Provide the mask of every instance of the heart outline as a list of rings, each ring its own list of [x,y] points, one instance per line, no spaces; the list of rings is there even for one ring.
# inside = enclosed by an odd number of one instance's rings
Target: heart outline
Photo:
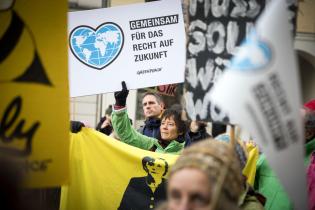
[[[112,63],[118,57],[122,50],[124,45],[124,40],[125,40],[123,31],[119,25],[113,22],[106,22],[99,25],[99,26],[94,29],[93,27],[86,25],[80,25],[74,28],[71,32],[69,36],[69,46],[72,53],[80,62],[90,67],[98,70],[102,70],[103,69]],[[117,28],[121,35],[121,45],[119,50],[117,51],[115,56],[107,63],[106,64],[99,67],[94,65],[92,65],[86,62],[80,57],[77,54],[76,50],[74,49],[73,48],[71,40],[73,39],[73,36],[78,29],[85,28],[89,29],[95,34],[97,34],[98,30],[104,26],[106,25],[111,25]]]

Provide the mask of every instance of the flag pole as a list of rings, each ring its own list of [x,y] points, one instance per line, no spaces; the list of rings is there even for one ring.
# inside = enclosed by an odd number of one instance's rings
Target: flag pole
[[[230,142],[232,146],[233,150],[234,148],[236,143],[235,136],[235,125],[232,125],[231,123],[230,128]]]

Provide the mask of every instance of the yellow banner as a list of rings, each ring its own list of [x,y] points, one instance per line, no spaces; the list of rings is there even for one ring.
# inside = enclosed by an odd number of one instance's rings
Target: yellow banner
[[[154,208],[160,200],[165,199],[165,179],[171,167],[177,158],[177,155],[164,154],[156,153],[139,149],[116,140],[92,129],[83,127],[82,131],[76,134],[71,134],[70,153],[70,185],[62,187],[60,210],[69,210],[104,209],[108,210],[115,209],[137,209],[142,210]]]
[[[0,154],[13,157],[26,175],[25,185],[29,187],[44,187],[62,185],[68,180],[69,128],[69,121],[67,55],[67,0],[44,0],[40,1],[32,0],[7,0],[0,2],[0,91],[1,95],[0,108]]]

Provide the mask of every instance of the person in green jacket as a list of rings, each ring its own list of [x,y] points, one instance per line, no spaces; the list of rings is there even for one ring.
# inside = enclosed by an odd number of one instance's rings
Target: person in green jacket
[[[266,201],[265,208],[267,210],[293,210],[293,205],[283,187],[278,178],[269,165],[264,154],[259,157],[257,164],[257,168],[254,189],[257,190],[266,197]],[[315,138],[310,141],[305,145],[306,150],[306,155],[304,159],[304,163],[306,166],[309,165],[310,156],[313,150],[315,152]]]
[[[257,168],[255,180],[254,188],[264,195],[267,198],[265,206],[265,210],[293,210],[293,205],[283,187],[278,178],[269,165],[266,159],[265,155],[261,155],[257,162]],[[305,152],[304,165],[307,166],[309,165],[311,153],[315,150],[315,111],[314,107],[310,107],[307,102],[301,111],[304,119],[305,127]]]
[[[166,153],[179,154],[183,150],[185,142],[183,136],[186,130],[186,126],[179,113],[175,110],[169,109],[165,110],[161,117],[160,136],[158,139],[150,137],[143,135],[134,129],[131,124],[127,113],[126,106],[126,101],[129,91],[126,86],[125,82],[123,80],[122,85],[122,90],[114,93],[115,99],[116,100],[112,114],[112,124],[115,131],[121,141],[130,145],[146,150],[162,153]]]

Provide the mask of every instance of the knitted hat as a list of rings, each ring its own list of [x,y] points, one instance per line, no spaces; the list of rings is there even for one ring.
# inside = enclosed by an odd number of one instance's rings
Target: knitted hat
[[[172,167],[170,171],[169,178],[171,178],[176,172],[185,168],[194,168],[199,169],[205,173],[208,178],[212,192],[212,198],[214,189],[218,187],[218,179],[222,178],[223,170],[227,168],[227,173],[222,185],[221,192],[218,198],[217,205],[217,209],[233,209],[237,207],[238,198],[241,193],[242,189],[242,184],[240,164],[233,149],[232,151],[230,145],[224,142],[214,141],[201,141],[185,149],[174,165]]]

